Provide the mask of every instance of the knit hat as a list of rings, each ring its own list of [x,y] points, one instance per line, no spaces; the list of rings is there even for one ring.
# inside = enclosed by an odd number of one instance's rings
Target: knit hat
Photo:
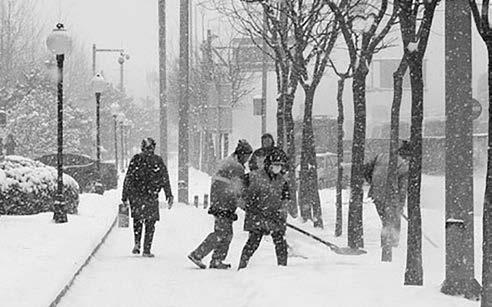
[[[235,153],[238,154],[250,154],[254,151],[253,150],[251,146],[245,139],[242,139],[238,141],[238,144],[235,150]]]
[[[141,147],[142,152],[146,151],[147,152],[151,151],[152,152],[155,150],[156,144],[155,140],[152,138],[148,137],[148,138],[142,140]]]

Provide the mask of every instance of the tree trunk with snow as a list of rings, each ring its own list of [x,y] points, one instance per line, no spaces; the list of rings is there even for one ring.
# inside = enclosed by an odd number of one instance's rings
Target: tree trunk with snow
[[[351,184],[351,193],[349,205],[348,222],[348,246],[352,248],[360,248],[364,247],[363,234],[362,206],[363,202],[363,191],[362,187],[363,183],[363,171],[366,129],[366,98],[365,94],[366,86],[366,79],[368,70],[359,66],[355,72],[352,86],[354,109],[354,123],[352,151]]]
[[[280,67],[276,69],[277,77],[278,87],[277,108],[277,146],[285,150],[286,141],[286,137],[285,132],[286,134],[285,119],[285,110],[287,90],[288,74],[286,71],[287,67]]]
[[[344,135],[343,128],[344,118],[343,95],[345,81],[345,77],[341,77],[338,81],[337,102],[338,109],[337,128],[337,171],[336,196],[336,215],[335,236],[341,236],[343,231],[342,229],[343,225],[342,196],[343,167],[342,165],[343,159],[343,141]]]
[[[292,111],[294,100],[294,96],[289,92],[285,97],[285,101],[284,110],[285,120],[286,140],[287,154],[289,158],[289,183],[291,190],[291,199],[289,209],[289,214],[293,217],[297,217],[298,215],[297,197],[296,196],[297,192],[296,171],[295,172],[296,164],[296,154],[294,132],[294,122],[293,118]]]
[[[316,158],[313,127],[312,120],[312,111],[314,100],[314,90],[305,90],[305,103],[302,136],[301,161],[299,199],[301,210],[301,215],[304,220],[312,219],[315,227],[323,228],[323,222],[318,187],[318,182],[316,162]]]
[[[422,223],[420,207],[421,180],[422,166],[422,134],[423,112],[423,89],[422,56],[411,53],[408,59],[409,64],[412,93],[411,128],[411,133],[410,142],[413,152],[410,159],[408,185],[408,200],[407,207],[408,213],[407,258],[407,264],[405,274],[404,285],[423,285],[422,254]]]

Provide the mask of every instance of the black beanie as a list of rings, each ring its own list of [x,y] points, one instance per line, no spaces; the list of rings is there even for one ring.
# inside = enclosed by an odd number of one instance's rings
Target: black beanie
[[[245,139],[242,139],[238,141],[238,144],[235,150],[235,153],[238,154],[250,154],[254,151],[253,150],[251,146]]]
[[[142,140],[141,147],[142,152],[152,152],[155,150],[156,144],[155,140],[149,137],[147,138]]]

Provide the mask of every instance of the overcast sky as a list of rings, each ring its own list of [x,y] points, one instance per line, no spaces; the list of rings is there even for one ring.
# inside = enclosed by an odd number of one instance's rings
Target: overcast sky
[[[132,58],[125,65],[125,83],[128,93],[137,97],[144,97],[150,94],[147,87],[146,78],[147,73],[151,71],[158,71],[158,39],[157,6],[158,0],[41,0],[43,12],[54,26],[60,19],[79,41],[80,40],[85,44],[87,55],[91,59],[91,47],[94,42],[98,48],[125,48]],[[167,0],[167,23],[168,31],[167,38],[169,55],[177,55],[179,38],[179,0]],[[98,65],[97,70],[103,70],[107,79],[114,84],[119,84],[119,66],[116,61],[118,54],[106,54],[98,53],[97,59]],[[197,14],[198,39],[201,39],[201,15],[198,10],[194,10]]]

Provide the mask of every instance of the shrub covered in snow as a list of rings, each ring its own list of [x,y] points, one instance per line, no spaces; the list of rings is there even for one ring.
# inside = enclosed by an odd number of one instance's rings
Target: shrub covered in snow
[[[4,161],[0,162],[0,213],[10,215],[22,215],[37,214],[43,212],[52,211],[57,188],[57,170],[40,162],[18,156],[6,156]],[[64,173],[63,178],[65,203],[67,208],[67,212],[72,214],[77,213],[77,209],[79,201],[79,187],[76,181]]]

